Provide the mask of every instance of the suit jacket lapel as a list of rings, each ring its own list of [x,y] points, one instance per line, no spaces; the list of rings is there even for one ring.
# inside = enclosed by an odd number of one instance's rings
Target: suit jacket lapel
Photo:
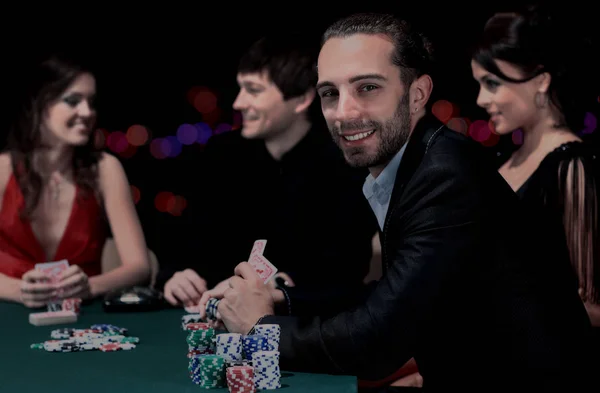
[[[428,147],[436,133],[445,127],[439,120],[431,115],[427,115],[420,120],[410,137],[397,172],[388,210],[384,222],[384,229],[380,235],[383,257],[382,263],[384,271],[387,264],[385,256],[385,234],[389,219],[393,214],[393,212],[404,191],[406,185],[410,180],[421,162],[425,154]]]
[[[390,198],[390,208],[386,217],[387,222],[393,206],[397,203],[401,196],[407,183],[409,182],[421,162],[430,142],[435,133],[443,127],[442,123],[432,116],[427,115],[416,126],[409,140],[397,172],[392,194]]]

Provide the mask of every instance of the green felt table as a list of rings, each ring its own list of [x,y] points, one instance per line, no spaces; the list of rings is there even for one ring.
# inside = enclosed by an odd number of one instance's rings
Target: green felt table
[[[188,372],[186,333],[181,327],[181,316],[185,314],[184,310],[174,309],[134,313],[105,313],[98,301],[82,307],[82,313],[76,323],[65,325],[35,326],[29,323],[28,316],[33,311],[18,304],[0,302],[0,331],[3,343],[0,349],[0,392],[58,392],[62,393],[77,392],[113,392],[142,393],[165,392],[169,393],[207,391],[191,382]],[[40,343],[50,339],[51,330],[61,327],[88,328],[92,325],[106,323],[128,328],[128,335],[140,337],[140,342],[134,350],[112,352],[90,351],[63,353],[56,353],[30,348],[31,343]],[[281,392],[315,392],[336,393],[357,391],[357,382],[355,377],[291,372],[282,371]],[[215,392],[228,392],[227,388],[208,390]]]

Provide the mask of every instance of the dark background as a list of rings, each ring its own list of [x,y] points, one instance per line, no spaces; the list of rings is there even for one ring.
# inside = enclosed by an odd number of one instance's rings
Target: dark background
[[[140,125],[150,133],[147,144],[118,153],[134,189],[136,204],[149,246],[157,253],[161,264],[179,263],[194,256],[184,252],[183,245],[193,239],[188,216],[192,190],[212,192],[197,180],[201,172],[211,168],[201,168],[196,162],[202,153],[202,143],[181,144],[172,157],[160,158],[153,156],[152,139],[170,137],[172,141],[177,139],[179,125],[205,122],[221,131],[240,125],[230,107],[238,91],[235,79],[237,63],[244,50],[263,34],[291,29],[302,31],[316,43],[327,26],[338,18],[355,12],[370,11],[393,12],[411,19],[427,31],[437,46],[440,59],[444,65],[436,80],[434,102],[443,99],[455,104],[453,116],[475,120],[488,118],[475,104],[478,87],[471,76],[468,48],[482,29],[485,22],[494,12],[508,10],[522,1],[485,2],[392,2],[370,1],[365,4],[356,4],[277,2],[274,7],[226,4],[148,5],[109,6],[81,3],[76,7],[54,6],[45,10],[29,5],[29,9],[5,13],[0,29],[3,45],[3,88],[6,100],[0,122],[0,134],[2,145],[14,108],[11,99],[26,76],[22,71],[32,58],[49,49],[65,49],[83,54],[95,64],[98,87],[98,127],[107,133],[126,132],[133,125]],[[188,91],[197,85],[209,89],[216,98],[217,110],[206,116],[190,103]],[[563,6],[574,24],[587,24],[592,28],[597,22],[591,10],[571,1]],[[497,141],[493,138],[483,142],[492,153],[515,147],[512,136]],[[598,135],[596,131],[584,137],[598,144]],[[171,192],[157,199],[160,192]],[[600,109],[596,102],[596,119]]]

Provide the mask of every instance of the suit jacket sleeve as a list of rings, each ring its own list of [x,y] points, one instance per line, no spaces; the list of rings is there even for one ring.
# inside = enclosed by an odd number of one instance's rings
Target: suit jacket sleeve
[[[396,211],[390,211],[394,236],[403,237],[387,240],[397,246],[393,250],[387,249],[387,271],[365,301],[358,306],[329,318],[309,317],[266,317],[262,323],[276,323],[282,326],[280,346],[282,368],[327,373],[340,373],[354,375],[363,380],[380,380],[394,373],[415,354],[415,344],[419,338],[419,332],[436,313],[436,304],[450,286],[457,284],[453,277],[472,259],[471,255],[480,243],[480,206],[485,203],[475,188],[472,180],[463,173],[470,171],[469,166],[453,163],[454,156],[437,153],[426,157],[405,190]]]

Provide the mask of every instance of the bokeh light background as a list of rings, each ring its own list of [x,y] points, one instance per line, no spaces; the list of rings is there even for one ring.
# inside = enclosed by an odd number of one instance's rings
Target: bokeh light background
[[[265,33],[289,29],[302,30],[316,42],[326,26],[339,17],[359,11],[402,12],[422,25],[437,43],[438,55],[444,66],[436,78],[432,110],[435,116],[455,131],[466,135],[484,146],[493,155],[509,151],[522,143],[523,137],[519,131],[501,138],[492,131],[486,113],[475,105],[478,87],[471,75],[468,49],[490,15],[495,11],[506,10],[519,1],[507,1],[497,4],[478,3],[476,8],[455,3],[390,5],[382,1],[372,1],[368,8],[345,4],[325,12],[307,4],[302,11],[274,16],[262,9],[232,12],[231,8],[213,9],[177,7],[175,19],[155,12],[156,24],[150,22],[151,16],[111,15],[111,22],[96,23],[97,29],[89,34],[74,35],[66,23],[62,23],[52,16],[32,22],[24,16],[36,39],[28,43],[26,52],[17,41],[5,49],[5,55],[15,59],[12,72],[6,71],[3,78],[5,85],[18,90],[19,61],[27,54],[56,43],[62,38],[67,48],[88,52],[97,67],[99,125],[94,135],[96,144],[120,158],[129,178],[132,193],[149,245],[157,254],[161,264],[178,264],[194,258],[194,248],[202,243],[194,229],[203,224],[192,218],[191,211],[212,208],[199,205],[197,197],[213,191],[202,182],[203,175],[211,169],[201,163],[204,146],[213,135],[239,130],[242,122],[241,115],[230,108],[238,91],[235,77],[239,58],[248,45]],[[586,128],[578,131],[581,136],[598,145],[597,119],[600,107],[600,97],[586,117]],[[4,128],[10,116],[3,116],[0,120]],[[56,34],[46,34],[50,26]],[[64,26],[64,35],[58,32]]]

